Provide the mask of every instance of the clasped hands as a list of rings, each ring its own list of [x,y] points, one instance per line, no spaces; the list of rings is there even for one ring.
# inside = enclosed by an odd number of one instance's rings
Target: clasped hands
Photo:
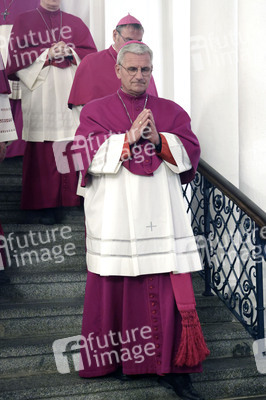
[[[63,58],[61,59],[63,59],[68,56],[72,55],[72,53],[71,48],[63,41],[59,41],[61,42],[55,43],[53,44],[48,53],[48,57],[50,60]]]
[[[141,137],[148,140],[156,146],[160,143],[159,133],[157,131],[152,111],[148,109],[144,109],[138,116],[127,133],[127,142],[132,145],[138,142]]]

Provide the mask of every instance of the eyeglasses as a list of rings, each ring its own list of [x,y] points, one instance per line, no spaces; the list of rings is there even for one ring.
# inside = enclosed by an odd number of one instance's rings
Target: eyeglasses
[[[130,76],[135,76],[140,68],[142,76],[149,76],[151,73],[152,72],[152,68],[148,67],[139,67],[139,68],[135,67],[130,67],[126,68],[121,64],[120,64],[122,68],[123,68],[127,71]]]
[[[128,42],[134,40],[136,40],[131,38],[126,38],[118,31],[120,30],[116,30],[123,40],[124,42]],[[141,43],[142,39],[142,38],[140,38],[139,40]]]

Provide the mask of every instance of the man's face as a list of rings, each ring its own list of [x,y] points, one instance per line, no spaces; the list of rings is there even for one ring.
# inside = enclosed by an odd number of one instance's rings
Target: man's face
[[[123,43],[133,40],[142,41],[143,32],[144,31],[135,29],[133,26],[128,25],[122,28],[120,33],[116,30],[113,31],[114,48],[115,48],[117,52],[121,49],[120,48],[125,44]]]
[[[124,91],[129,94],[134,96],[138,96],[145,92],[149,85],[150,80],[151,76],[151,72],[147,74],[143,75],[142,71],[152,70],[152,66],[151,59],[149,53],[139,55],[129,52],[124,55],[122,65],[116,65],[116,70],[117,76],[121,81],[121,86]],[[130,74],[131,70],[135,68],[139,68],[134,76]]]
[[[61,0],[41,0],[40,3],[41,6],[46,9],[50,11],[55,11],[59,9],[60,7]]]

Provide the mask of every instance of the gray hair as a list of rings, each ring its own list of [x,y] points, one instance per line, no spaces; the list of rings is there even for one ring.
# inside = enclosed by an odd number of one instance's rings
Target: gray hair
[[[142,43],[135,43],[137,42],[131,43],[129,41],[129,43],[121,48],[118,54],[117,59],[117,64],[122,65],[123,60],[126,53],[130,52],[131,53],[140,55],[148,53],[150,55],[151,61],[152,63],[153,59],[153,53],[152,51],[146,44]]]
[[[136,23],[132,24],[128,24],[118,25],[116,26],[116,30],[121,34],[122,29],[126,27],[131,27],[135,30],[142,31],[144,34],[144,29],[142,25],[138,24],[134,24]]]

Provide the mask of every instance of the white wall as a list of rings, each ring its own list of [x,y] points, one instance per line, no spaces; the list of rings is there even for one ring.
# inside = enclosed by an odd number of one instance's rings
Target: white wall
[[[238,54],[237,39],[237,0],[191,0],[191,88],[192,116],[193,128],[199,138],[202,148],[202,158],[238,187],[239,181],[239,141],[238,118],[238,79],[237,58]]]
[[[239,3],[239,34],[242,42],[240,47],[239,60],[239,108],[240,130],[240,168],[239,172],[240,184],[240,189],[244,192],[266,211],[266,46],[265,42],[266,36],[266,0],[241,0]]]
[[[210,164],[262,208],[266,210],[266,114],[265,110],[266,76],[266,52],[265,48],[266,26],[266,1],[260,0],[191,0],[191,92],[193,128],[198,135],[202,146],[202,158]]]
[[[105,0],[61,0],[61,9],[64,11],[80,17],[83,21],[88,26],[90,30],[98,50],[101,50],[105,48]]]

